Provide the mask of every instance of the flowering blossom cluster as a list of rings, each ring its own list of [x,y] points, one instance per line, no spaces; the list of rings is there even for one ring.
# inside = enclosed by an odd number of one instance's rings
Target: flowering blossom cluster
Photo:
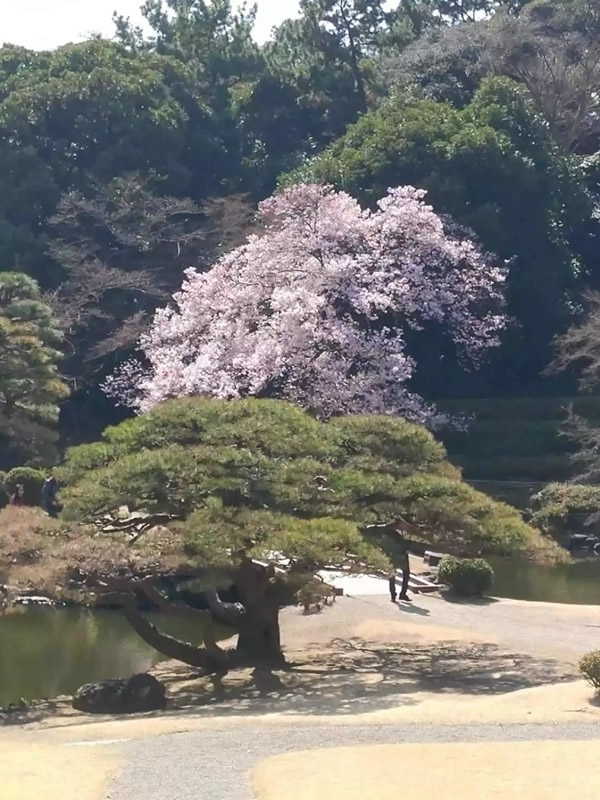
[[[504,273],[470,241],[449,235],[440,217],[424,202],[424,192],[412,187],[392,188],[374,211],[365,210],[348,194],[317,185],[296,185],[260,204],[263,231],[220,259],[206,274],[189,269],[180,292],[173,297],[173,306],[157,311],[151,329],[139,342],[149,368],[131,362],[108,381],[108,391],[144,410],[170,397],[201,395],[230,398],[252,395],[281,397],[324,416],[341,413],[394,413],[425,422],[433,411],[406,387],[417,365],[406,351],[405,333],[429,320],[442,323],[459,350],[475,361],[496,342],[506,319],[500,314]]]

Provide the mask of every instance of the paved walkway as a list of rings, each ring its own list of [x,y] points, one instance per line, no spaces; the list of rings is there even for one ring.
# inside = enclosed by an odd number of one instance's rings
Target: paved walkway
[[[128,765],[112,785],[104,800],[163,800],[166,796],[179,800],[255,800],[249,781],[252,769],[269,756],[295,751],[344,746],[409,743],[484,742],[571,740],[600,740],[600,724],[563,724],[557,725],[447,725],[407,726],[385,725],[345,725],[341,726],[297,725],[218,726],[200,731],[158,736],[124,744],[127,754]]]

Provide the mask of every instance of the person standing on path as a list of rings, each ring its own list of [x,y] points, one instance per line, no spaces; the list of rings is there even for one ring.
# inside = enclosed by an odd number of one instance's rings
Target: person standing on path
[[[400,594],[397,596],[397,592],[396,571],[394,569],[389,576],[389,587],[391,602],[396,602],[397,598],[404,601],[412,602],[408,594],[408,587],[410,576],[410,569],[408,545],[404,537],[403,532],[397,524],[395,531],[398,536],[399,548],[399,567],[402,572],[402,581]]]
[[[408,595],[408,587],[410,576],[410,566],[408,545],[401,530],[398,530],[400,545],[400,560],[399,565],[402,572],[402,581],[401,590],[398,599],[401,600],[411,602],[411,599]]]

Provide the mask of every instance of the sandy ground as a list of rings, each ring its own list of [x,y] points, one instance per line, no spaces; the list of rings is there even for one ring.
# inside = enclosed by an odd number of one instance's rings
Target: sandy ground
[[[111,780],[122,764],[116,747],[107,746],[100,748],[60,746],[55,743],[41,743],[3,737],[0,741],[0,763],[2,770],[0,793],[2,800],[80,800],[99,800],[104,797]]]
[[[253,784],[259,800],[312,800],[326,796],[328,800],[388,800],[389,796],[414,797],[442,797],[446,800],[514,800],[517,796],[531,800],[560,800],[573,795],[580,800],[597,800],[600,783],[600,767],[597,762],[597,742],[544,742],[456,744],[452,743],[387,745],[318,750],[281,755],[266,761],[255,770]]]
[[[282,631],[292,669],[286,672],[239,670],[219,681],[199,676],[183,665],[167,661],[155,670],[168,687],[170,706],[167,712],[118,719],[82,715],[71,710],[68,698],[40,706],[0,727],[0,760],[3,776],[0,796],[4,800],[29,800],[44,795],[49,800],[102,800],[108,779],[120,769],[120,742],[154,735],[197,730],[216,725],[275,725],[291,721],[336,725],[369,724],[565,723],[600,722],[600,711],[591,689],[577,677],[573,666],[580,654],[597,645],[600,608],[505,601],[474,605],[455,604],[430,596],[416,598],[412,605],[395,606],[385,597],[343,598],[322,614],[305,616],[295,609],[283,613]],[[432,786],[418,781],[439,773],[438,760],[447,763],[437,750],[450,745],[405,745],[423,760],[423,778],[415,774],[414,792]],[[285,775],[289,791],[296,760],[270,761],[257,774],[257,786],[277,784],[277,775]],[[292,800],[319,797],[298,786],[305,794],[262,794],[263,800],[284,796]],[[470,764],[476,745],[462,745],[455,756]],[[339,751],[339,770],[363,757]],[[531,772],[520,760],[518,746],[514,751],[516,770],[528,780]],[[539,759],[552,763],[551,749],[541,749]],[[537,788],[526,783],[528,800],[535,800]],[[489,800],[504,800],[505,794],[485,794]],[[399,755],[390,753],[382,759],[398,763]],[[594,763],[580,756],[582,745],[577,745],[579,763]],[[366,790],[363,782],[361,798],[377,796]],[[373,781],[373,774],[365,772],[364,781]],[[397,768],[394,781],[399,790]],[[345,800],[355,796],[345,791]]]

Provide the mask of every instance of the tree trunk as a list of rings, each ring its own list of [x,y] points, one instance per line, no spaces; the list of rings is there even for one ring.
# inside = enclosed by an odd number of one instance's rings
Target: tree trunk
[[[246,606],[246,612],[240,626],[237,649],[248,656],[249,660],[274,664],[282,663],[284,659],[281,649],[279,621],[279,608],[266,600],[265,602],[259,603]]]
[[[281,650],[279,620],[280,594],[273,568],[243,557],[234,575],[234,582],[242,600],[242,604],[222,602],[214,590],[205,593],[214,620],[228,625],[238,632],[238,642],[236,650],[223,650],[219,648],[209,628],[205,628],[204,648],[191,645],[161,632],[139,612],[135,592],[141,592],[164,613],[191,618],[203,623],[208,613],[170,601],[161,594],[151,580],[132,581],[113,581],[109,584],[113,590],[106,598],[121,606],[126,619],[143,640],[166,656],[209,671],[223,671],[235,665],[250,664],[283,665],[285,661]]]
[[[238,652],[254,662],[276,665],[285,662],[281,649],[279,618],[279,606],[274,585],[274,573],[272,569],[244,559],[235,576],[235,584],[241,596],[245,612],[239,621]]]
[[[347,31],[350,55],[351,69],[355,81],[359,102],[359,110],[364,114],[367,110],[367,98],[364,79],[360,65],[360,56],[355,38],[353,32],[352,23],[348,18],[342,5],[341,8],[341,15]]]
[[[210,673],[226,671],[230,658],[230,653],[235,651],[224,651],[219,648],[209,633],[207,647],[198,647],[161,632],[141,614],[137,606],[137,600],[134,592],[122,591],[113,591],[105,595],[107,601],[120,606],[125,617],[131,626],[144,641],[163,655],[195,667],[203,669]]]
[[[214,650],[195,646],[177,639],[161,632],[139,612],[135,598],[132,596],[123,603],[123,613],[129,623],[142,639],[159,652],[166,656],[198,668],[204,668],[210,672],[224,668],[224,651],[218,653]],[[223,658],[219,657],[219,653],[222,654]]]

